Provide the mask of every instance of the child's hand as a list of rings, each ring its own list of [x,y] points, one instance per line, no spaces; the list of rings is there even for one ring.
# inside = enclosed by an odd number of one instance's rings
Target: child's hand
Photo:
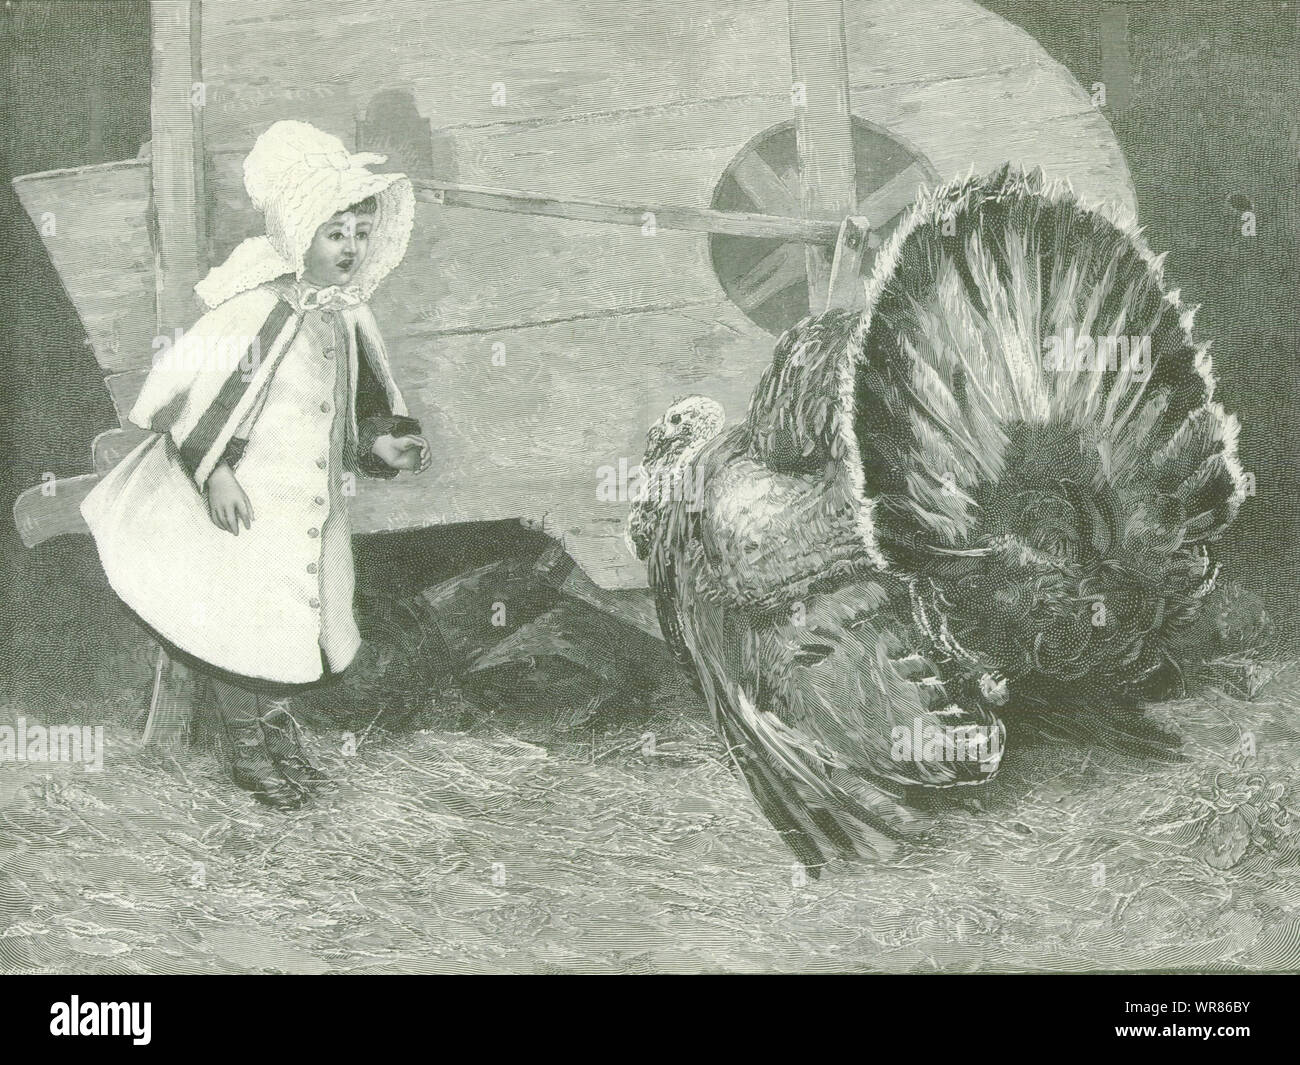
[[[210,474],[207,483],[207,499],[210,518],[218,527],[237,536],[241,519],[246,529],[250,528],[254,517],[252,505],[228,464],[222,463]]]
[[[385,434],[376,438],[372,448],[373,453],[389,466],[395,469],[422,472],[429,468],[432,460],[430,446],[422,436],[409,436],[395,437],[390,434]]]

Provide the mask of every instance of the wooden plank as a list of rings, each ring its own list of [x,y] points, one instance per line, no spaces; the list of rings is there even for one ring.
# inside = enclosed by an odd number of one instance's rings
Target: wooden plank
[[[149,165],[145,161],[127,161],[35,173],[14,178],[12,185],[43,242],[87,334],[96,361],[108,373],[151,364],[155,326],[154,262],[148,231]]]
[[[128,417],[148,375],[148,369],[121,372],[108,375],[105,379],[105,383],[122,427],[127,430],[135,427]]]
[[[373,305],[386,334],[428,337],[456,331],[488,332],[516,324],[672,306],[692,306],[715,298],[721,291],[710,259],[709,242],[697,233],[657,225],[647,232],[637,225],[603,225],[556,218],[475,210],[421,202],[405,260],[377,291]],[[505,134],[497,129],[464,149],[468,155],[519,159],[512,177],[550,197],[617,202],[654,204],[671,196],[680,203],[708,203],[713,181],[756,128],[789,119],[788,94],[780,101],[708,103],[686,121],[672,114],[619,115],[598,138],[576,125],[560,131],[537,128]],[[242,194],[241,155],[227,152],[212,158],[212,181],[220,219],[218,255],[260,230],[261,221]]]
[[[646,428],[684,393],[704,391],[723,405],[732,421],[744,417],[755,379],[770,360],[772,337],[753,328],[730,301],[719,299],[694,308],[592,318],[536,326],[503,333],[505,365],[492,363],[494,336],[446,336],[404,365],[401,381],[405,398],[420,419],[436,455],[431,469],[423,475],[380,482],[362,478],[353,505],[353,529],[358,532],[521,517],[560,542],[597,584],[608,588],[644,585],[645,569],[626,548],[623,534],[630,498],[632,470],[642,459]]]
[[[201,128],[198,124],[202,111],[193,95],[202,82],[198,42],[200,0],[152,0],[151,9],[153,56],[151,83],[151,121],[152,189],[156,224],[157,316],[157,332],[169,335],[174,328],[188,328],[198,314],[199,305],[192,288],[205,271],[200,248],[205,235]]]
[[[430,179],[413,179],[417,198],[426,202],[473,209],[641,227],[652,217],[655,226],[660,228],[766,238],[777,238],[833,247],[838,231],[838,223],[744,212],[728,212],[704,208],[658,204],[618,204],[558,197],[522,191],[460,184]]]
[[[92,444],[92,457],[95,473],[105,474],[114,467],[128,454],[153,434],[147,430],[133,426],[110,429],[97,435]]]
[[[28,547],[33,547],[58,535],[88,532],[79,508],[82,501],[100,479],[97,473],[58,479],[46,485],[32,487],[19,494],[13,506],[14,521],[23,544]]]
[[[782,33],[773,33],[768,3],[711,5],[707,11],[657,0],[625,0],[621,4],[580,5],[564,0],[441,0],[437,3],[368,5],[349,0],[261,0],[256,4],[218,2],[205,6],[204,63],[215,92],[206,124],[211,146],[219,149],[243,141],[244,131],[292,114],[344,135],[375,94],[398,85],[411,88],[420,111],[443,130],[506,123],[520,124],[628,107],[658,108],[750,90],[787,59]],[[665,62],[677,62],[695,56],[690,78],[674,78]],[[284,40],[312,41],[312,48],[285,54]],[[328,65],[328,77],[304,52],[312,52]]]
[[[490,174],[495,159],[478,160],[459,143],[463,134],[492,127],[524,129],[555,122],[592,123],[618,111],[671,109],[751,94],[771,94],[790,118],[786,0],[712,0],[707,4],[670,4],[660,0],[624,0],[617,4],[576,4],[569,0],[441,0],[437,3],[359,4],[354,0],[259,0],[256,4],[215,1],[204,6],[204,68],[210,87],[204,130],[209,151],[247,150],[250,134],[289,114],[346,136],[375,95],[399,85],[411,92],[419,111],[435,121],[434,156],[438,158],[437,134],[455,139],[439,176],[477,182],[534,185]],[[941,82],[1014,67],[1034,45],[1022,30],[968,0],[857,0],[849,6],[849,46],[856,86]],[[285,50],[284,41],[311,41],[311,48]],[[494,96],[493,84],[504,87],[505,97]]]
[[[832,219],[838,234],[839,223],[857,208],[856,165],[850,116],[850,80],[845,23],[844,0],[788,0],[792,76],[797,91],[802,90],[804,104],[795,108],[802,217]],[[822,248],[808,247],[805,252],[810,306],[819,307],[826,304],[831,260]]]
[[[1080,195],[1093,200],[1107,200],[1130,212],[1136,212],[1136,198],[1127,164],[1107,120],[1060,65],[1045,58],[1011,72],[973,76],[957,86],[924,82],[912,85],[854,89],[854,112],[879,114],[889,128],[918,147],[944,181],[971,173],[989,172],[1008,161],[1027,167],[1041,166],[1049,176],[1067,178]]]

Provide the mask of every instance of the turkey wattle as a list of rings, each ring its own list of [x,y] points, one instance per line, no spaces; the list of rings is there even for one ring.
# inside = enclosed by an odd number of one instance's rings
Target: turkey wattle
[[[1163,282],[1161,264],[1132,225],[1079,202],[1067,187],[1008,167],[928,192],[879,254],[864,312],[835,311],[804,320],[781,336],[742,424],[723,431],[720,408],[701,396],[677,402],[649,433],[644,464],[650,485],[686,485],[695,492],[652,492],[632,508],[629,537],[647,566],[665,636],[681,660],[693,664],[723,740],[756,800],[799,857],[814,868],[831,856],[884,855],[907,829],[905,811],[881,794],[986,781],[997,769],[1004,735],[1000,714],[1031,714],[1063,731],[1141,747],[1145,733],[1135,714],[1107,713],[1158,693],[1180,674],[1188,633],[1214,576],[1207,549],[1233,519],[1244,494],[1234,419],[1216,402],[1207,346],[1192,339],[1193,314]],[[937,757],[899,755],[902,734],[948,737]],[[965,757],[952,757],[954,735],[964,740]]]

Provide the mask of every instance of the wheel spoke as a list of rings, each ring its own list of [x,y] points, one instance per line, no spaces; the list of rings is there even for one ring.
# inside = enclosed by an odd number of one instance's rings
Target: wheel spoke
[[[793,284],[807,282],[805,255],[802,245],[786,244],[769,253],[733,283],[732,294],[734,301],[747,313],[757,309],[770,299]]]
[[[798,198],[790,186],[755,152],[750,152],[737,162],[730,173],[737,183],[758,209],[765,213],[799,218]]]
[[[865,216],[874,230],[884,229],[891,220],[914,202],[921,187],[925,185],[927,178],[926,172],[921,166],[913,164],[891,178],[883,185],[866,196],[859,205],[859,212]]]
[[[802,288],[808,308],[855,305],[861,296],[861,280],[871,272],[882,242],[935,177],[927,161],[891,139],[890,160],[873,171],[879,187],[866,191],[858,204],[853,203],[859,160],[874,153],[873,134],[864,141],[862,125],[849,116],[854,165],[849,167],[837,135],[840,111],[786,121],[741,151],[726,169],[714,197],[714,204],[792,218],[861,216],[869,228],[863,247],[853,246],[851,259],[842,260],[837,274],[827,250],[793,241],[782,245],[768,237],[710,236],[716,274],[734,305],[760,327],[777,332],[793,323],[785,319],[803,312],[804,299],[794,299],[796,287]],[[794,49],[792,63],[802,59],[821,75],[829,74],[821,56]],[[803,14],[823,3],[835,8],[840,0],[797,0]],[[848,201],[827,192],[832,186],[849,195]],[[828,19],[813,19],[819,28]]]

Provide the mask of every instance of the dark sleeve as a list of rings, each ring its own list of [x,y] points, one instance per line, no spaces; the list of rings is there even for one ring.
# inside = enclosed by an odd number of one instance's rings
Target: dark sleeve
[[[389,466],[372,453],[372,447],[378,437],[387,434],[398,436],[421,434],[421,424],[414,418],[392,414],[385,391],[370,367],[368,354],[358,331],[358,377],[356,393],[356,413],[358,430],[357,451],[357,466],[361,472],[370,476],[385,479],[395,477],[399,471]]]
[[[399,471],[383,462],[372,450],[375,441],[380,435],[391,434],[395,436],[418,435],[421,431],[420,423],[415,419],[404,416],[388,414],[369,417],[358,422],[358,457],[357,464],[360,471],[370,476],[387,479],[395,476]]]
[[[385,390],[371,368],[368,354],[358,331],[357,337],[358,357],[358,378],[356,392],[356,415],[358,424],[370,418],[380,416],[391,416],[391,411]]]
[[[228,442],[217,465],[225,463],[233,470],[237,467],[247,444],[247,439],[232,437]]]

